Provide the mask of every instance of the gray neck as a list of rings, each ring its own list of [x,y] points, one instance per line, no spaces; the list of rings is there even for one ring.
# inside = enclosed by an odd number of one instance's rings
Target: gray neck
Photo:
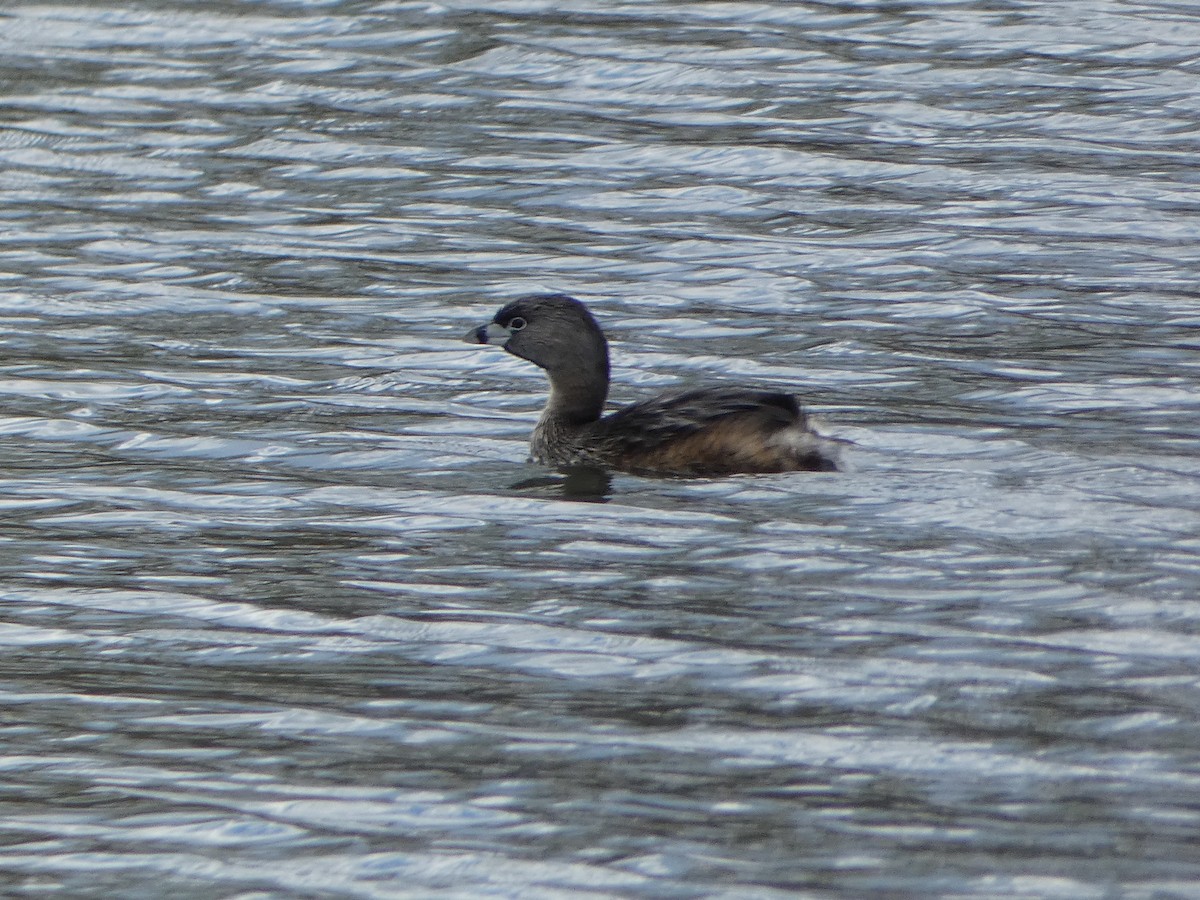
[[[607,394],[609,379],[607,359],[584,370],[558,371],[549,372],[551,387],[550,395],[542,418],[570,425],[580,425],[597,420],[602,416]]]

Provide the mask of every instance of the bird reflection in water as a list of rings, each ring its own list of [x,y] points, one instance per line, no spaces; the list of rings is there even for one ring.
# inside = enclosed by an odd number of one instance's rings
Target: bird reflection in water
[[[542,475],[522,480],[510,486],[515,490],[527,490],[537,488],[558,488],[553,493],[563,499],[582,502],[606,503],[610,500],[612,476],[605,468],[589,466],[567,466],[559,469],[557,474]]]

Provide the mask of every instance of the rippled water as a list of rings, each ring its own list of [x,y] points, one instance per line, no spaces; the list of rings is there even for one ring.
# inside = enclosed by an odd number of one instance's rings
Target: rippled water
[[[0,482],[3,621],[0,880],[14,893],[144,897],[1200,897],[1200,10],[1178,2],[382,2],[12,2],[0,11]],[[850,474],[569,484],[523,461],[545,383],[531,365],[458,339],[505,300],[531,289],[568,290],[591,303],[613,337],[617,401],[708,380],[793,388],[852,450]]]

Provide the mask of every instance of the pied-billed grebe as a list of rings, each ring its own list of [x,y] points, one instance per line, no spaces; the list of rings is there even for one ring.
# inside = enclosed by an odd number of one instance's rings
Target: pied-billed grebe
[[[546,370],[551,384],[550,397],[531,438],[531,453],[535,462],[553,466],[595,465],[641,474],[676,475],[712,475],[837,470],[835,443],[812,432],[795,398],[789,394],[732,387],[717,387],[661,395],[602,416],[609,386],[608,346],[600,326],[582,302],[562,294],[528,296],[503,306],[489,323],[473,329],[464,337],[469,343],[496,344]]]

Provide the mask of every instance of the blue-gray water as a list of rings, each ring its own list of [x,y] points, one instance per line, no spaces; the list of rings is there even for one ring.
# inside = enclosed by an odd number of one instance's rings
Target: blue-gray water
[[[0,882],[8,896],[469,898],[1200,897],[1200,9],[1192,2],[696,2],[79,0],[55,4],[8,0],[0,11]],[[567,290],[590,302],[613,338],[616,401],[709,381],[795,389],[832,434],[854,441],[850,473],[683,481],[619,476],[590,496],[525,463],[526,438],[545,394],[537,369],[459,336],[509,298],[533,289]]]

